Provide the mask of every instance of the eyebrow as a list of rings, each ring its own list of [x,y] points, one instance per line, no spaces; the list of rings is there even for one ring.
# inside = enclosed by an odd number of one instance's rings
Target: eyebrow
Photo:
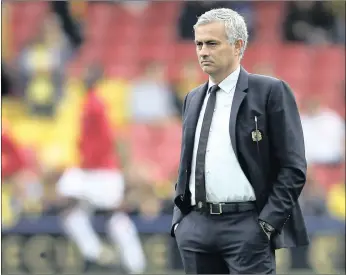
[[[218,41],[216,40],[206,40],[208,41],[204,41],[204,42],[208,44],[209,43],[218,43]],[[196,45],[198,43],[203,43],[203,41],[196,40],[195,41]]]

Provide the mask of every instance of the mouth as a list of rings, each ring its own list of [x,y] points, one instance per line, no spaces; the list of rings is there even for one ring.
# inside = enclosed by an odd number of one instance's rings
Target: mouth
[[[209,61],[208,61],[202,61],[201,64],[204,65],[209,65],[213,63]]]

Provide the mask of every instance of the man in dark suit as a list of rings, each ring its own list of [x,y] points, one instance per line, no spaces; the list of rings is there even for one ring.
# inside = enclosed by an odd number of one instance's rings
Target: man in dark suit
[[[240,66],[240,61],[245,51],[248,37],[246,25],[243,18],[231,9],[214,9],[203,14],[194,26],[196,49],[201,69],[209,75],[209,81],[193,90],[185,98],[183,109],[183,134],[179,175],[176,186],[175,203],[171,233],[176,239],[186,273],[228,273],[232,274],[257,273],[275,274],[275,249],[305,245],[309,242],[298,199],[306,180],[306,163],[302,128],[294,96],[286,83],[272,77],[250,74]]]

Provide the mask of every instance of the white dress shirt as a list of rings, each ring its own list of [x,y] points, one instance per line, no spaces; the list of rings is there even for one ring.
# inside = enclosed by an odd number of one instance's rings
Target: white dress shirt
[[[207,145],[205,165],[206,200],[213,203],[224,202],[233,202],[252,201],[256,200],[254,191],[240,166],[233,149],[231,142],[229,130],[229,123],[232,103],[234,94],[240,71],[240,66],[219,84],[220,89],[216,93],[216,103],[213,116]],[[207,103],[210,94],[207,92],[199,117],[195,134],[191,173],[189,184],[191,195],[191,204],[195,206],[195,171],[197,150],[204,116]],[[210,79],[208,89],[215,84]]]

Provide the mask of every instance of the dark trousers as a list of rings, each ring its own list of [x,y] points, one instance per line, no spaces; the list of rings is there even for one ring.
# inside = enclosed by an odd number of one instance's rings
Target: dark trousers
[[[250,211],[239,213],[212,215],[193,211],[186,215],[179,224],[175,232],[177,242],[184,266],[185,273],[190,274],[249,274],[254,273],[271,274],[275,274],[275,252],[271,247],[268,238],[260,226],[257,219],[259,215],[254,211]]]

